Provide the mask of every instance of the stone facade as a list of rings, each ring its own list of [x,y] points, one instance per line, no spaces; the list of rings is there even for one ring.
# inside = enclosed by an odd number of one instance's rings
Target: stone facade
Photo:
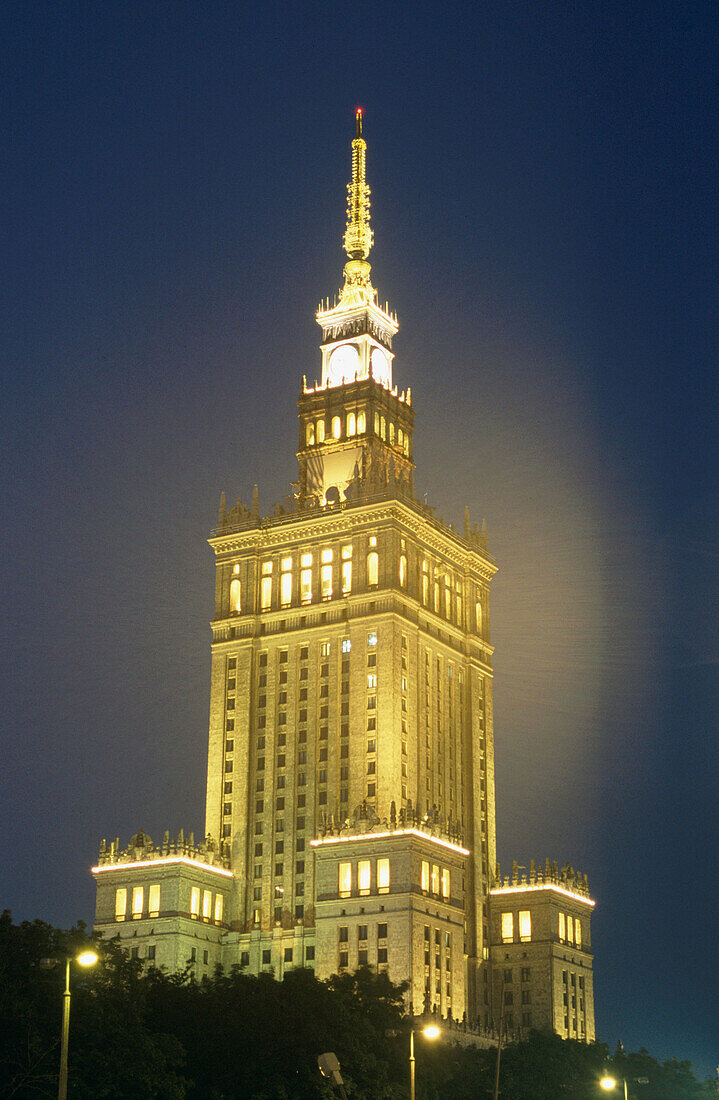
[[[303,382],[299,398],[299,476],[286,499],[262,517],[256,488],[249,508],[239,500],[228,509],[223,495],[216,529],[210,539],[216,563],[211,675],[205,841],[198,846],[166,840],[158,851],[140,834],[122,854],[116,842],[100,852],[96,928],[167,968],[241,965],[254,974],[308,964],[322,977],[366,963],[408,983],[407,1006],[496,1029],[502,997],[507,1011],[510,970],[531,971],[531,1024],[590,1039],[593,1029],[588,901],[583,888],[545,880],[501,885],[496,869],[490,584],[497,567],[489,555],[486,528],[472,525],[467,511],[461,532],[414,495],[414,412],[411,391],[394,387],[392,345],[398,320],[378,303],[367,260],[371,243],[360,124],[354,154],[345,284],[335,304],[324,303],[316,315],[322,331],[320,383]],[[506,888],[517,912],[531,912],[531,942],[504,942],[500,931]],[[580,945],[559,940],[559,912],[586,931]],[[572,988],[582,976],[583,1008],[574,1013]]]

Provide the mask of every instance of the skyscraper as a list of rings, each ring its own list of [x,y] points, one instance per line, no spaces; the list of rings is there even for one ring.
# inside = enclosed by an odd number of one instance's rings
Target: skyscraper
[[[496,567],[488,552],[486,529],[472,526],[467,512],[460,532],[414,495],[412,389],[394,383],[395,315],[379,303],[368,258],[373,244],[362,113],[358,110],[348,191],[344,283],[335,301],[320,304],[321,358],[314,383],[303,377],[298,402],[298,476],[291,495],[261,518],[256,489],[250,506],[221,504],[217,527],[210,538],[216,561],[205,839],[165,837],[157,847],[140,832],[126,849],[103,843],[99,862],[97,927],[107,935],[132,933],[131,951],[173,969],[189,961],[199,968],[238,963],[253,972],[310,964],[321,977],[363,964],[386,970],[395,981],[409,979],[408,1006],[492,1026],[497,1024],[497,999],[512,1004],[510,942],[525,980],[517,1027],[546,1022],[571,1035],[569,990],[563,990],[559,909],[548,904],[563,898],[564,948],[571,920],[571,948],[583,969],[583,1011],[575,1013],[575,1036],[592,1038],[589,900],[585,880],[551,866],[503,881],[496,865],[490,585]],[[546,935],[541,952],[533,924]]]

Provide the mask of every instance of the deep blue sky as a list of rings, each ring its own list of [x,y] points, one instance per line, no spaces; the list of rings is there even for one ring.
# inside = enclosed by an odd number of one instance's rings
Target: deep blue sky
[[[400,315],[394,378],[414,390],[418,484],[447,519],[486,518],[499,566],[492,603],[499,851],[502,861],[557,858],[587,871],[598,903],[594,923],[598,1036],[691,1059],[708,1075],[717,1061],[717,705],[719,701],[716,189],[719,10],[714,3],[287,4],[5,3],[0,16],[2,131],[2,590],[0,906],[65,925],[94,914],[90,868],[101,836],[203,827],[213,563],[206,542],[222,488],[247,500],[256,481],[267,511],[295,476],[296,398],[301,376],[318,372],[316,303],[340,287],[345,194],[354,106],[364,104],[376,242],[372,255],[374,284]]]

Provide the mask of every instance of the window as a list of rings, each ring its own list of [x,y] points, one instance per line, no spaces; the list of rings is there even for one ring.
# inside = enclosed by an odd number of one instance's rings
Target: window
[[[378,948],[377,957],[378,964],[386,964],[388,961],[388,950],[385,946],[380,948]]]
[[[352,561],[351,559],[342,561],[341,569],[342,581],[342,591],[345,595],[351,592],[352,584]]]
[[[270,609],[272,597],[272,577],[271,576],[263,576],[261,579],[261,610],[266,611]]]
[[[325,424],[324,420],[319,420],[316,424],[316,438],[318,443],[323,443],[325,436]]]
[[[352,878],[352,865],[348,862],[339,863],[339,891],[340,897],[349,897],[351,894]]]
[[[341,421],[339,416],[332,417],[332,435],[334,439],[339,439],[341,436]]]
[[[357,418],[357,434],[363,434],[366,430],[366,415],[364,411],[359,411]]]
[[[439,894],[439,867],[436,865],[432,865],[431,870],[431,892],[434,894]]]
[[[230,583],[230,612],[237,614],[241,612],[241,581],[235,576]]]
[[[379,893],[388,893],[390,884],[390,862],[388,858],[380,858],[377,862],[377,887]]]
[[[475,612],[476,630],[477,634],[482,634],[482,624],[483,620],[482,607],[481,601],[477,600],[475,606]]]
[[[376,673],[370,673],[367,677],[367,687],[370,689],[375,689],[377,686],[377,677]]]
[[[285,947],[284,952],[284,963],[292,962],[293,958],[293,947]]]
[[[283,570],[281,574],[280,595],[281,604],[284,608],[291,604],[292,594],[292,571],[291,573],[292,558],[284,559],[282,563]],[[285,567],[285,562],[289,562],[289,566]]]
[[[115,903],[115,917],[116,921],[122,921],[126,918],[127,904],[127,888],[123,887],[116,890]]]
[[[399,561],[399,582],[401,587],[405,587],[407,579],[407,558],[405,554],[401,554]]]
[[[449,899],[450,895],[450,873],[448,868],[442,868],[441,875],[441,891],[443,899]]]
[[[310,446],[314,445],[315,441],[315,429],[313,423],[308,423],[306,426],[306,444]]]
[[[566,926],[565,915],[561,911],[558,915],[559,919],[559,923],[558,927],[559,931],[559,938],[561,942],[565,942],[566,938]]]
[[[198,917],[200,910],[200,891],[198,887],[191,887],[190,898],[190,913],[192,917]]]
[[[149,887],[149,916],[155,916],[159,913],[160,905],[160,884],[154,884]]]
[[[325,641],[320,644],[320,655],[323,659],[329,657],[330,653],[330,645],[329,641]],[[321,676],[328,676],[328,666],[322,666],[321,671]]]
[[[351,642],[349,638],[345,638],[342,640],[341,647],[342,653],[345,654],[349,653],[351,650]]]
[[[582,936],[581,923],[578,917],[575,921],[575,943],[577,948],[581,950],[582,944]]]
[[[377,632],[370,632],[367,637],[367,643],[368,647],[373,647],[377,645]]]
[[[531,915],[529,911],[520,911],[518,915],[519,929],[519,934],[520,942],[529,942],[531,939]]]
[[[210,890],[203,890],[203,896],[202,913],[203,919],[208,920],[211,918],[212,910],[212,894]]]
[[[568,914],[566,918],[567,934],[567,941],[571,944],[574,940],[573,917]]]
[[[321,591],[321,598],[324,600],[331,598],[333,593],[332,580],[332,576],[331,551],[329,551],[330,557],[330,564],[322,564],[320,573]],[[323,560],[325,556],[325,552],[323,552]]]
[[[347,436],[354,436],[356,433],[356,414],[352,412],[348,414],[347,421]]]
[[[367,561],[367,582],[369,586],[378,586],[378,555],[376,551],[373,551],[368,554]]]
[[[141,886],[137,886],[133,888],[132,901],[132,913],[133,919],[139,919],[142,915],[144,900],[144,888]]]
[[[422,861],[421,868],[421,889],[427,893],[429,890],[429,861]]]
[[[154,961],[156,957],[156,945],[149,945],[147,955],[148,960]]]
[[[360,895],[368,895],[370,891],[370,881],[371,865],[369,860],[362,860],[358,862],[358,887]]]
[[[501,913],[501,937],[503,943],[512,943],[514,938],[514,930],[513,913]]]
[[[263,949],[262,954],[262,965],[270,965],[271,961],[271,949]]]

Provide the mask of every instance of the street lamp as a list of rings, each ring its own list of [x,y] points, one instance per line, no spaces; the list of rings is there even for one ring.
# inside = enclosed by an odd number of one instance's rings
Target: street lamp
[[[600,1080],[600,1086],[603,1090],[608,1091],[615,1089],[619,1082],[613,1077],[606,1075]],[[628,1096],[626,1079],[622,1077],[624,1096],[624,1100],[627,1100]]]
[[[70,1009],[70,965],[73,960],[85,968],[95,965],[98,961],[99,955],[93,950],[89,949],[81,952],[73,957],[69,956],[65,957],[65,988],[63,998],[63,1008],[61,1032],[61,1054],[58,1084],[58,1100],[66,1100],[67,1092],[68,1068],[68,1052]],[[56,958],[49,958],[41,960],[41,965],[48,969],[59,964],[64,960]]]
[[[414,1038],[415,1032],[423,1034],[425,1038],[432,1040],[436,1039],[440,1033],[439,1028],[433,1025],[418,1029],[412,1028],[410,1032],[410,1054],[409,1058],[410,1066],[410,1100],[415,1100],[415,1067]]]

